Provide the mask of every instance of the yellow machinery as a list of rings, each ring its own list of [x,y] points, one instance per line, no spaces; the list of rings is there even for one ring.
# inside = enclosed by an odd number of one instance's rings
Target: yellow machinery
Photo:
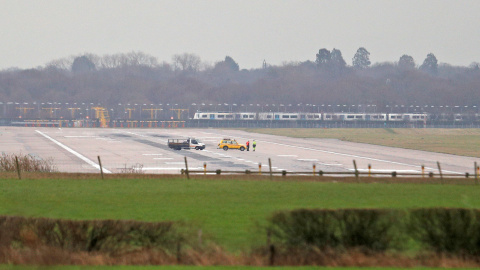
[[[150,119],[155,119],[156,119],[156,111],[160,111],[164,109],[143,109],[143,111],[150,111],[151,116]],[[155,113],[155,118],[154,117],[154,111]]]
[[[80,108],[69,108],[67,109],[71,111],[71,116],[73,120],[75,117],[75,112],[78,110],[80,110]]]
[[[187,115],[188,115],[189,109],[170,109],[171,111],[175,111],[177,114],[177,119],[181,119],[181,116],[182,112],[187,111]]]
[[[55,108],[49,107],[51,108],[42,108],[42,109],[47,111],[49,114],[50,118],[53,118],[54,114],[55,111],[61,109],[59,108]]]
[[[23,110],[23,117],[26,117],[26,115],[29,110],[33,110],[35,108],[20,107],[16,107],[17,110]]]
[[[131,112],[136,110],[134,109],[136,108],[127,108],[124,110],[128,111],[129,118],[127,119],[131,119]]]
[[[100,127],[108,127],[110,120],[108,113],[108,110],[102,107],[92,107],[93,110],[95,110],[96,118],[99,119],[100,125]]]

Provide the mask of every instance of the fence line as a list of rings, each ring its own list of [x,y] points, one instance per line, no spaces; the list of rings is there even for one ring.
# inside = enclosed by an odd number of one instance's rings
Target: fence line
[[[353,160],[354,170],[346,172],[342,171],[335,172],[329,171],[327,172],[322,170],[316,171],[316,164],[312,165],[314,171],[290,171],[284,170],[277,172],[272,172],[272,163],[270,158],[268,158],[269,164],[269,174],[271,178],[274,175],[279,175],[283,176],[292,175],[301,175],[324,176],[330,175],[331,176],[355,176],[358,182],[360,175],[371,177],[372,176],[389,176],[394,177],[403,176],[425,178],[425,166],[421,164],[421,172],[417,173],[411,172],[399,172],[395,171],[387,172],[376,172],[371,170],[371,165],[368,164],[368,172],[362,172],[358,170],[355,159]],[[203,170],[189,170],[187,165],[185,169],[181,169],[181,175],[186,174],[189,180],[190,174],[216,175],[227,174],[262,175],[262,166],[260,162],[258,166],[258,171],[244,170],[235,171],[233,170],[223,170],[219,169],[215,170],[207,170],[207,164],[205,161]],[[462,178],[470,178],[471,175],[475,180],[475,184],[478,184],[478,178],[480,169],[476,162],[474,162],[474,173],[465,172],[464,174],[456,173],[443,173],[439,162],[437,160],[438,174],[431,172],[427,173],[429,178],[434,178],[437,174],[443,182],[443,177]],[[185,164],[187,164],[187,159],[185,156]]]

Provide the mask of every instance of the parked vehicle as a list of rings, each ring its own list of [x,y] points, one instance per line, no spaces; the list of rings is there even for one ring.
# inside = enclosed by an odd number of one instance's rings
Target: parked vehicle
[[[237,143],[237,141],[233,139],[225,138],[227,139],[220,140],[222,141],[218,144],[218,148],[222,149],[226,151],[229,149],[237,149],[241,151],[244,151],[246,148],[246,146],[242,144]]]
[[[187,149],[204,150],[205,148],[205,144],[201,142],[197,139],[192,138],[188,138],[186,139],[168,139],[168,144],[169,148],[171,148],[175,150]]]

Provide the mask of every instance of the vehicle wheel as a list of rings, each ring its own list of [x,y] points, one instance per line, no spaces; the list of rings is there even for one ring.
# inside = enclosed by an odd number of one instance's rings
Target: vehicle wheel
[[[246,149],[243,147],[244,146],[240,147],[240,151],[244,151]]]
[[[180,148],[176,148],[177,149],[174,149],[178,151],[182,149]]]
[[[195,147],[195,150],[199,150],[200,149],[197,145],[197,147]]]
[[[224,145],[223,150],[227,151],[229,149],[227,148],[229,147],[225,146]]]

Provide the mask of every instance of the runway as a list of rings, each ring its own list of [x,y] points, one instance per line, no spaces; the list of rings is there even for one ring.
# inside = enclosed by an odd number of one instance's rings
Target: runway
[[[251,170],[257,172],[260,163],[264,172],[269,171],[268,158],[272,160],[272,171],[293,171],[312,172],[314,164],[317,171],[332,172],[348,172],[354,170],[353,160],[355,160],[359,171],[367,172],[370,164],[373,172],[421,172],[421,166],[425,165],[425,173],[431,172],[438,173],[437,161],[441,163],[443,173],[465,174],[465,172],[473,173],[475,158],[428,152],[339,141],[334,139],[301,139],[252,133],[235,130],[207,129],[120,129],[8,127],[1,127],[0,132],[0,152],[7,154],[29,154],[39,159],[51,158],[60,172],[76,172],[95,173],[99,172],[98,155],[105,173],[121,173],[133,169],[147,173],[162,174],[179,173],[181,169],[185,168],[184,157],[187,157],[189,170],[202,170],[205,162],[208,170],[237,171]],[[193,137],[199,139],[207,145],[205,150],[186,150],[176,151],[168,148],[167,143],[168,138],[186,138]],[[257,151],[221,150],[216,147],[222,138],[232,138],[243,144],[248,140],[257,140]]]

